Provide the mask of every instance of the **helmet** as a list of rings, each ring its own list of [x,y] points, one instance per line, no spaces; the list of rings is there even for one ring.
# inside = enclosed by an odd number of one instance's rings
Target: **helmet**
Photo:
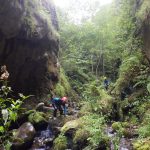
[[[62,99],[61,99],[63,102],[67,102],[67,97],[62,97]]]

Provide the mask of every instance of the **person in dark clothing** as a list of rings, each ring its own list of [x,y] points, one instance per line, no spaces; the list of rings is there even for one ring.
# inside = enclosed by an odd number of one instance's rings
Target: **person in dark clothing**
[[[63,114],[62,103],[61,99],[57,97],[54,97],[51,99],[52,105],[54,109],[53,115],[54,119],[57,117],[57,111],[59,110],[61,116]]]
[[[57,116],[57,112],[59,109],[60,115],[63,115],[63,113],[66,117],[67,113],[67,110],[66,105],[67,101],[67,97],[60,98],[55,96],[54,95],[51,99],[52,106],[54,109],[53,116],[55,120]]]
[[[108,89],[109,82],[106,77],[104,79],[104,86],[107,91]]]

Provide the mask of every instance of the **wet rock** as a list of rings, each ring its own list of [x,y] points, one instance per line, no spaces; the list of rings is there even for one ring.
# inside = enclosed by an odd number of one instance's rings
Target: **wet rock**
[[[32,149],[31,147],[32,150],[37,149],[44,148],[42,149],[47,149],[48,147],[52,147],[53,143],[54,137],[53,133],[49,125],[48,125],[47,129],[42,131],[39,131],[37,132],[33,142]]]
[[[68,115],[75,115],[73,116],[77,115],[78,111],[78,110],[71,108],[69,108],[68,111]]]
[[[54,138],[48,138],[44,140],[44,143],[47,145],[51,144],[53,142]]]
[[[49,112],[50,113],[51,112],[52,114],[53,108],[51,107],[45,106],[45,103],[41,102],[42,103],[38,103],[36,107],[36,110],[42,112]]]
[[[84,129],[80,129],[78,130],[77,130],[75,134],[73,139],[73,143],[75,144],[74,148],[77,149],[82,149],[88,145],[88,140],[87,140],[90,136],[89,132]]]
[[[37,112],[38,111],[42,111],[44,106],[44,103],[42,102],[40,103],[38,103],[36,107]]]
[[[32,142],[36,132],[33,125],[29,122],[25,122],[27,123],[21,124],[23,125],[19,127],[21,128],[15,130],[14,132],[14,136],[11,138],[13,139],[12,142],[13,140],[12,144],[12,146],[13,144],[12,149],[16,150],[25,149],[30,146],[30,145]]]
[[[28,116],[28,120],[32,123],[37,130],[42,128],[43,129],[47,127],[48,123],[47,118],[46,120],[46,115],[42,112],[34,111],[36,112],[32,113]]]
[[[32,148],[29,150],[35,150],[33,149],[37,150],[36,149],[44,148],[44,149],[49,146],[51,147],[53,144],[53,142],[54,138],[47,138],[45,139],[41,137],[37,138],[35,138],[33,142]]]
[[[43,108],[43,112],[48,112],[52,114],[53,112],[53,108],[51,107],[44,106]]]
[[[57,136],[61,133],[61,127],[54,127],[53,130],[54,135]]]
[[[71,121],[70,121],[66,123],[65,124],[61,129],[61,132],[67,135],[68,134],[69,135],[73,135],[79,126],[79,121],[77,120],[73,120]]]

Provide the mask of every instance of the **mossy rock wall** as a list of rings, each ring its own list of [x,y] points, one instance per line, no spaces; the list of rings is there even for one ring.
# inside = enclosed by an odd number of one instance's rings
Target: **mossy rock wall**
[[[144,48],[143,46],[143,52],[147,55],[145,55],[149,61],[150,63],[150,48],[149,50],[150,46],[150,16],[149,18],[150,14],[150,1],[148,0],[137,0],[136,18],[137,18],[138,33],[138,35],[139,33],[142,38],[143,44]]]
[[[65,71],[61,68],[60,67],[59,81],[56,85],[54,91],[56,95],[61,97],[65,96],[69,96],[67,95],[71,96],[72,95],[71,92],[72,92],[70,84],[68,79],[66,75],[65,76]]]
[[[0,0],[0,7],[1,5],[0,14],[0,65],[6,64],[8,68],[10,75],[10,83],[12,87],[15,92],[22,92],[26,94],[31,94],[37,97],[43,97],[49,93],[54,88],[53,86],[58,80],[58,74],[59,74],[57,66],[57,59],[59,47],[58,25],[56,12],[55,7],[51,0],[31,0],[33,1],[27,0]]]

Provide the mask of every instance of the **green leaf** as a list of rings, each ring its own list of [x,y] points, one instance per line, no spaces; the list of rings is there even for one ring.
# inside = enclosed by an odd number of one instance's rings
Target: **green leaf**
[[[16,112],[9,110],[10,120],[16,121],[17,117],[18,116]]]
[[[6,141],[5,148],[6,150],[10,150],[12,145],[10,142],[11,141]]]
[[[150,94],[150,82],[147,86],[147,89]]]
[[[3,126],[0,126],[0,132],[3,133],[4,133],[5,130]]]

